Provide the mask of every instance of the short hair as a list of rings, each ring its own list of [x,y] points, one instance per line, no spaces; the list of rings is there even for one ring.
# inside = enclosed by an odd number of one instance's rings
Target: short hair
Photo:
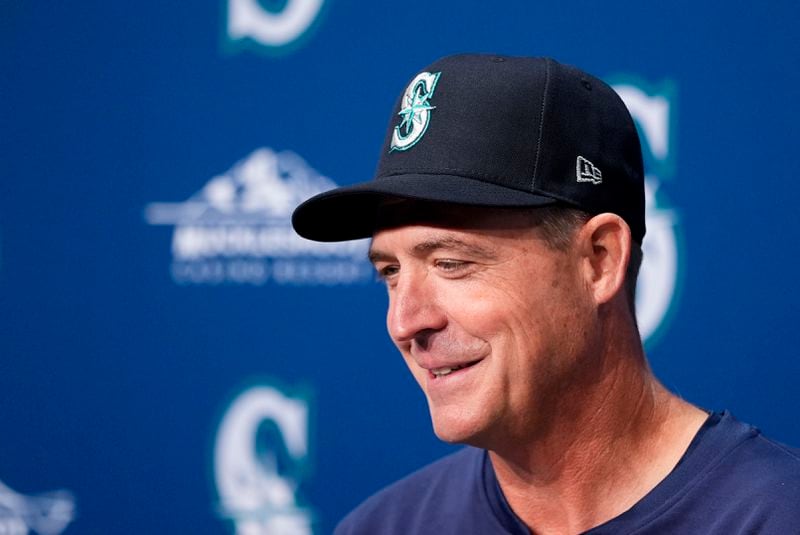
[[[585,211],[561,205],[533,209],[534,224],[538,229],[547,246],[554,250],[563,251],[570,245],[577,230],[593,216]],[[629,307],[634,323],[636,323],[636,312],[635,308],[636,286],[639,272],[643,257],[641,245],[632,240],[631,244],[630,257],[625,276],[625,291]]]

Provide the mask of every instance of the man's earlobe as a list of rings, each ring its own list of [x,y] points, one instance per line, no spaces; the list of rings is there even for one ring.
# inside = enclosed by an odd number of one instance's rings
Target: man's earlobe
[[[623,292],[627,267],[630,260],[631,234],[630,229],[625,221],[619,215],[608,213],[604,213],[596,216],[587,221],[580,231],[578,235],[584,256],[587,282],[597,304],[605,303],[611,300],[618,294]]]

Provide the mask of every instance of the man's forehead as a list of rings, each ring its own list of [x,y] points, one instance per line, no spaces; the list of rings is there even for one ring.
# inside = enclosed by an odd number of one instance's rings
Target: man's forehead
[[[402,199],[391,199],[382,202],[377,209],[375,233],[388,229],[414,225],[423,225],[445,229],[464,230],[480,230],[530,228],[534,223],[532,208],[487,207]]]

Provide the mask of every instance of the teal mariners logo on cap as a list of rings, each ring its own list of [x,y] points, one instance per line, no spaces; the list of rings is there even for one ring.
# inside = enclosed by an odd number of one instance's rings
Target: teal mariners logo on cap
[[[402,99],[402,107],[398,114],[402,117],[402,121],[393,130],[390,152],[394,150],[403,151],[407,150],[416,144],[426,132],[430,121],[430,112],[436,107],[431,105],[429,100],[433,96],[437,82],[440,76],[440,72],[434,73],[422,72],[415,77],[406,89]]]

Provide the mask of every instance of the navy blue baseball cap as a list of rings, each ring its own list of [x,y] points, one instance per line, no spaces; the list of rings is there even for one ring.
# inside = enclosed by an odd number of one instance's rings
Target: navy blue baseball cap
[[[644,177],[640,143],[633,120],[619,96],[606,83],[575,68],[544,58],[465,54],[442,58],[415,75],[395,105],[374,180],[317,194],[296,207],[291,221],[298,234],[311,240],[330,242],[370,237],[374,232],[379,208],[386,199],[406,199],[489,207],[537,207],[561,204],[595,214],[610,212],[620,215],[630,227],[634,241],[641,243],[645,233]]]

